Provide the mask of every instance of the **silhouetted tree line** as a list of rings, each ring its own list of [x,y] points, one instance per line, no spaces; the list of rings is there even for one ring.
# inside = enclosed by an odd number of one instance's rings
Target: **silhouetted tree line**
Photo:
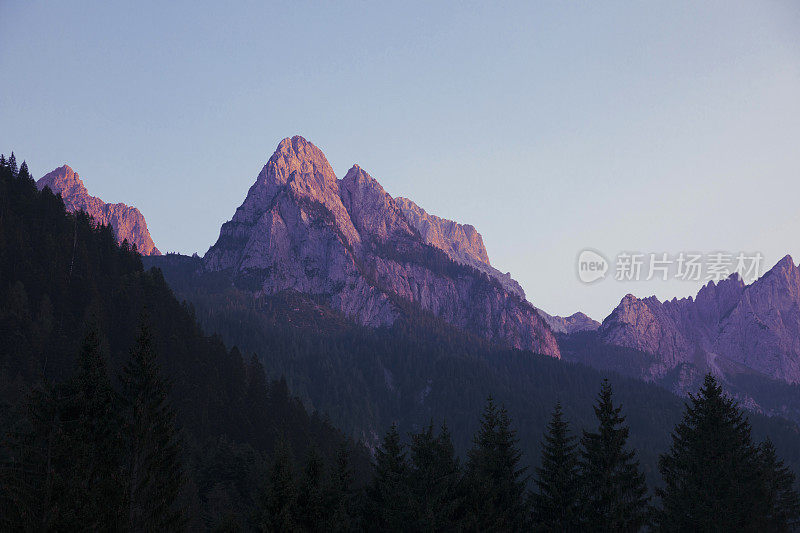
[[[750,426],[734,402],[725,396],[713,377],[708,376],[703,387],[686,407],[682,422],[674,429],[672,448],[659,460],[663,483],[653,499],[649,494],[634,450],[628,448],[628,428],[606,380],[603,384],[594,408],[598,424],[593,431],[583,430],[580,440],[571,433],[560,405],[556,405],[542,443],[542,465],[529,474],[507,411],[488,398],[479,429],[463,464],[455,454],[446,424],[436,434],[432,424],[410,435],[405,444],[395,425],[387,432],[375,455],[373,480],[361,491],[339,493],[335,515],[318,474],[317,458],[309,455],[303,472],[293,472],[287,449],[275,455],[261,510],[263,518],[260,524],[270,531],[645,531],[792,531],[800,521],[800,498],[794,487],[794,475],[777,457],[769,440],[756,446],[750,438]]]

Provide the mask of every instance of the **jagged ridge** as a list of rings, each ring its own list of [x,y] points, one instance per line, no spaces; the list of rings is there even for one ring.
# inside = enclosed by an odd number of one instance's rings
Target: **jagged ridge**
[[[363,324],[376,326],[392,324],[400,315],[403,301],[413,302],[449,322],[486,338],[513,346],[559,357],[558,347],[550,329],[533,307],[516,293],[505,289],[497,279],[455,259],[445,251],[429,244],[405,214],[400,204],[386,192],[377,181],[357,165],[353,166],[341,180],[337,179],[322,151],[300,136],[282,141],[249,190],[246,198],[231,220],[223,225],[219,239],[204,256],[205,270],[230,272],[235,284],[258,293],[274,294],[287,289],[327,297],[330,305]]]
[[[80,210],[92,216],[98,224],[111,225],[119,243],[127,240],[129,244],[134,245],[142,255],[160,255],[149,233],[145,219],[139,210],[123,203],[108,204],[96,197],[90,195],[79,176],[66,164],[46,174],[37,181],[37,186],[41,191],[44,187],[48,187],[55,193],[60,194],[68,211],[73,212]]]
[[[602,342],[644,351],[658,356],[660,363],[651,370],[656,378],[683,363],[701,364],[722,376],[728,369],[741,366],[790,383],[800,383],[800,271],[788,254],[762,277],[747,286],[736,273],[718,283],[710,282],[699,291],[696,298],[674,299],[663,303],[653,296],[641,300],[629,293],[604,321],[598,332]]]

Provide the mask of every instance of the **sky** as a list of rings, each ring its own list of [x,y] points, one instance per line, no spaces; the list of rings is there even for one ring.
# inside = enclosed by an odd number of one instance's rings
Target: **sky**
[[[355,2],[49,2],[0,0],[0,151],[26,160],[36,178],[66,162],[80,174],[90,193],[108,202],[125,202],[142,210],[159,250],[202,254],[216,241],[221,224],[231,217],[281,138],[300,134],[322,149],[340,178],[356,162],[377,179],[391,195],[411,198],[430,213],[473,225],[482,233],[492,264],[520,281],[533,304],[553,314],[567,315],[580,310],[601,321],[627,293],[664,299],[694,295],[705,280],[615,280],[620,253],[645,254],[644,279],[649,254],[704,254],[762,254],[762,272],[788,253],[800,262],[800,3],[792,1],[738,2]],[[577,257],[585,248],[599,252],[610,262],[607,276],[588,285],[578,278]]]

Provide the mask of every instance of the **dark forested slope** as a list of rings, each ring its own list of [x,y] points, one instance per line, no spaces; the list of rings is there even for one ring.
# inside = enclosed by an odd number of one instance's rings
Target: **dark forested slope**
[[[684,400],[659,387],[611,372],[602,373],[589,367],[527,352],[496,347],[409,305],[405,317],[390,327],[376,329],[359,326],[306,295],[290,292],[259,298],[238,289],[221,274],[203,272],[200,259],[173,254],[155,258],[145,258],[146,264],[159,266],[178,295],[192,303],[198,319],[206,331],[218,333],[228,343],[258,354],[269,373],[286,376],[290,387],[315,408],[329,414],[335,425],[373,445],[392,423],[398,422],[401,433],[417,430],[431,420],[448,422],[457,451],[464,453],[479,425],[475,416],[489,393],[508,408],[519,434],[528,464],[538,463],[539,442],[554,404],[561,400],[567,418],[576,427],[590,428],[595,418],[591,407],[604,374],[610,377],[631,428],[631,444],[638,449],[648,478],[655,483],[657,458],[668,446],[671,428],[679,420]],[[784,420],[753,415],[752,420],[757,436],[770,435],[781,455],[796,468],[800,466],[800,436],[795,425]]]

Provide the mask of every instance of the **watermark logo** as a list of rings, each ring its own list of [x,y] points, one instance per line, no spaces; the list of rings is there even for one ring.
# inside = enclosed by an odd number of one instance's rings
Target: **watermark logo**
[[[578,259],[578,275],[580,280],[585,283],[591,283],[604,278],[609,269],[609,263],[603,256],[594,250],[587,249],[580,252]]]
[[[613,269],[613,278],[618,281],[663,280],[672,279],[686,281],[720,281],[735,273],[746,283],[752,282],[762,274],[762,264],[763,256],[760,252],[745,253],[717,252],[704,254],[691,252],[664,253],[620,252],[615,258]],[[611,268],[610,263],[603,255],[593,249],[585,249],[578,255],[578,278],[585,283],[591,283],[603,279]]]

